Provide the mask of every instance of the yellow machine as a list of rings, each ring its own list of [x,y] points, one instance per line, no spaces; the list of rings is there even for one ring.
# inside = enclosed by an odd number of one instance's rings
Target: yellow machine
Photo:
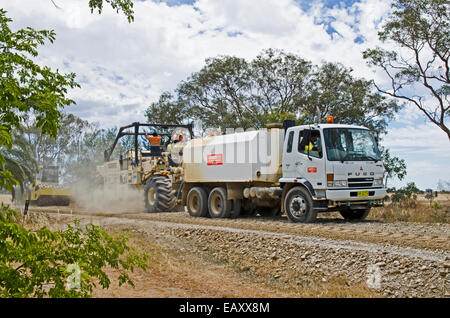
[[[55,205],[68,206],[70,203],[72,193],[71,189],[65,187],[59,184],[59,166],[47,166],[41,168],[37,176],[35,181],[32,185],[30,193],[30,202],[32,205],[45,206]]]

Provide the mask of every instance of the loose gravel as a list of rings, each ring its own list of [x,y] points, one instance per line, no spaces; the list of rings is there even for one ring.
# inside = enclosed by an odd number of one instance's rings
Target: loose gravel
[[[355,238],[351,240],[300,234],[269,231],[263,230],[267,224],[273,224],[274,220],[263,221],[262,229],[237,228],[226,224],[235,224],[236,220],[215,220],[189,217],[190,223],[184,223],[179,219],[173,223],[174,214],[159,214],[155,217],[146,215],[138,217],[130,214],[125,217],[113,217],[85,216],[86,221],[92,221],[101,225],[120,225],[131,230],[149,235],[163,244],[178,242],[180,248],[187,249],[196,254],[230,264],[239,271],[250,276],[262,276],[280,284],[302,284],[312,281],[327,281],[342,277],[350,284],[364,284],[368,287],[387,297],[450,297],[450,252],[446,250],[414,247],[362,241]],[[368,227],[371,231],[380,230],[380,224],[376,223],[348,224],[332,224],[346,230],[356,227],[360,230]],[[385,231],[401,231],[407,229],[409,225],[395,224],[382,229]],[[433,228],[433,235],[448,235],[444,227],[437,226]],[[427,224],[422,227],[413,227],[413,231],[429,235]],[[317,226],[327,228],[327,224],[313,225],[312,230]],[[244,218],[244,223],[252,221]]]

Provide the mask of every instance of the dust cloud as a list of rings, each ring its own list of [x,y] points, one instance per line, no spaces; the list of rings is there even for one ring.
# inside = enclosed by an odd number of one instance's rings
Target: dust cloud
[[[144,193],[143,189],[132,188],[132,186],[123,184],[108,185],[98,184],[96,185],[85,182],[79,181],[76,183],[71,185],[74,205],[84,210],[92,212],[117,213],[122,213],[126,212],[133,213],[138,213],[145,212]]]

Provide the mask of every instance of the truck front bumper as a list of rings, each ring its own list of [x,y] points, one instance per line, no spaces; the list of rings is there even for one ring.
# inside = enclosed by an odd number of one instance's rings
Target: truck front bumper
[[[326,199],[335,202],[349,202],[356,201],[354,202],[371,201],[379,201],[383,199],[386,195],[386,188],[377,188],[355,189],[350,189],[346,188],[346,189],[326,190]]]

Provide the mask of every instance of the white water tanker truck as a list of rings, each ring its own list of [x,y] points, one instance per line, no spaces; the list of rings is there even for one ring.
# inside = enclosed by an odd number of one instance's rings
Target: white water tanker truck
[[[330,117],[327,124],[295,126],[295,122],[287,120],[281,125],[271,125],[267,129],[228,134],[190,140],[183,149],[182,163],[183,183],[178,190],[178,196],[181,204],[186,206],[190,216],[201,217],[224,218],[257,213],[264,216],[275,216],[285,212],[291,222],[313,222],[319,212],[339,211],[345,219],[364,219],[372,207],[382,205],[382,200],[386,194],[383,182],[384,169],[376,139],[367,128],[360,126],[334,124]]]
[[[244,214],[259,214],[263,216],[274,216],[285,213],[292,222],[313,222],[319,212],[339,211],[345,219],[364,219],[372,207],[381,205],[386,193],[383,183],[384,168],[376,140],[366,127],[331,123],[297,126],[293,120],[285,120],[283,124],[269,125],[267,129],[231,133],[203,138],[193,138],[192,125],[141,124],[135,123],[121,128],[113,146],[105,152],[105,165],[99,166],[97,170],[105,187],[117,187],[118,193],[123,185],[143,190],[147,212],[174,211],[185,205],[190,215],[195,217],[234,218]],[[147,134],[139,131],[140,126],[155,129],[160,126],[165,131],[161,135],[170,135],[167,128],[186,129],[184,141],[164,143],[156,154],[139,148],[138,137]],[[135,146],[126,156],[114,161],[108,161],[119,138],[127,135],[134,136]]]

